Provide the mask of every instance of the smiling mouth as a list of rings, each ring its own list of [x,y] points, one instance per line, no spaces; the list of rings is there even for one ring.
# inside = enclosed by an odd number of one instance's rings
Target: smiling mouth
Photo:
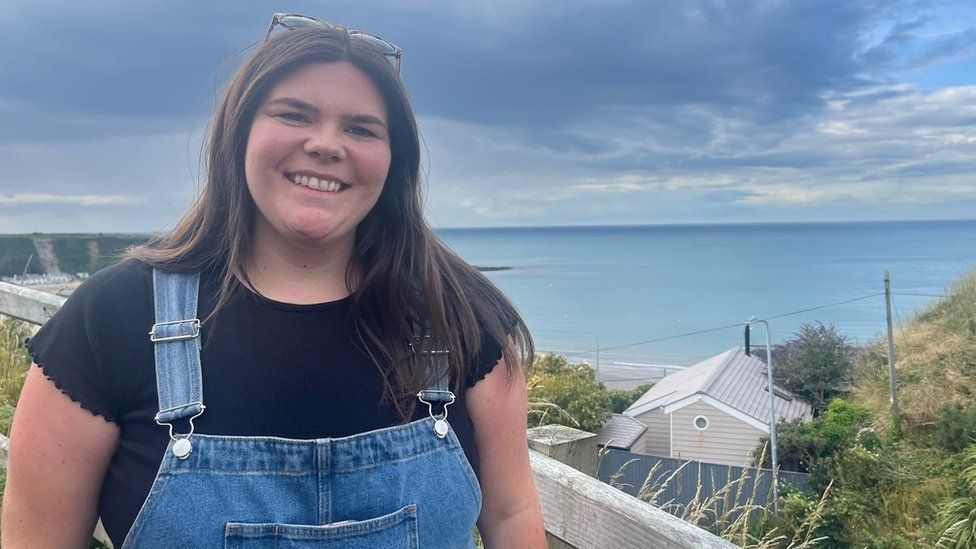
[[[340,182],[317,178],[318,177],[287,173],[284,175],[294,183],[317,191],[332,192],[339,192],[349,187],[349,185]]]

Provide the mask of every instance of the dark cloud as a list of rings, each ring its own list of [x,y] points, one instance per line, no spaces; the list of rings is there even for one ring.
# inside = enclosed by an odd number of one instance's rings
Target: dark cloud
[[[972,55],[976,45],[974,10],[963,3],[908,0],[766,1],[495,0],[490,2],[308,0],[296,7],[265,0],[243,2],[174,0],[166,3],[92,1],[81,3],[11,0],[0,15],[0,191],[27,193],[40,187],[69,201],[0,201],[0,229],[28,220],[30,207],[44,209],[43,221],[65,224],[105,221],[108,210],[125,230],[142,221],[149,230],[174,218],[191,197],[200,138],[216,88],[242,58],[234,55],[262,38],[273,11],[302,11],[384,36],[404,47],[403,76],[413,98],[429,148],[432,203],[445,224],[518,224],[519,211],[542,223],[548,209],[575,211],[583,222],[711,221],[723,219],[765,219],[778,204],[792,217],[837,216],[843,200],[858,204],[846,216],[908,215],[901,205],[862,209],[874,199],[883,202],[893,186],[910,179],[956,211],[976,201],[958,188],[976,157],[971,138],[976,119],[971,91],[920,90],[905,82],[917,71]],[[840,183],[862,186],[854,199]],[[111,201],[144,198],[121,209]],[[898,187],[915,202],[929,199]]]
[[[404,74],[421,113],[466,121],[521,126],[564,126],[596,116],[610,106],[635,108],[704,105],[761,123],[791,118],[820,107],[824,90],[857,87],[873,64],[884,64],[926,22],[924,17],[898,23],[880,43],[858,57],[864,31],[898,2],[623,2],[572,4],[560,8],[530,1],[508,20],[498,14],[481,15],[486,6],[416,8],[395,3],[336,3],[309,8],[389,37],[405,49]],[[65,14],[63,6],[32,4],[29,11],[7,10],[0,37],[0,62],[5,68],[0,83],[2,99],[42,113],[184,118],[199,115],[209,100],[214,70],[226,59],[260,38],[274,8],[272,2],[192,2],[184,0],[164,3],[88,3]]]

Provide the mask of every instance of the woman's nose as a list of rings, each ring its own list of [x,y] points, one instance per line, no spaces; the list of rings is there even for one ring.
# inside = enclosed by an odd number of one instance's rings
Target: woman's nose
[[[331,129],[324,129],[313,134],[305,141],[304,148],[306,153],[321,160],[335,161],[339,161],[346,158],[346,152],[342,137],[341,132]]]

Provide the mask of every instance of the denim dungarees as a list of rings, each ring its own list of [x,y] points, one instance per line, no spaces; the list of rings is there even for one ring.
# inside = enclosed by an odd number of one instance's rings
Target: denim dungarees
[[[434,388],[418,393],[418,398],[430,408],[430,418],[346,437],[302,440],[273,437],[248,437],[194,434],[191,420],[203,413],[199,323],[196,318],[199,275],[153,271],[155,322],[150,338],[154,341],[159,407],[156,422],[169,428],[171,438],[148,496],[121,548],[333,548],[474,548],[473,529],[480,512],[482,494],[476,478],[451,427],[446,422],[446,405],[454,401],[444,373]],[[173,422],[189,417],[189,433],[174,433]],[[431,352],[430,368],[435,368],[443,356]]]

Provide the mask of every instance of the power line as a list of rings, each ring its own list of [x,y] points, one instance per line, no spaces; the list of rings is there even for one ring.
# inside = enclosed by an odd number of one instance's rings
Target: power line
[[[738,323],[707,329],[690,332],[659,338],[607,347],[600,347],[600,351],[612,350],[660,342],[734,328],[741,328],[744,323],[740,322]],[[883,292],[879,292],[847,300],[804,309],[780,314],[764,318],[764,320],[771,320],[841,305],[863,300],[884,295]],[[597,349],[574,352],[573,354],[580,355],[594,353]]]
[[[647,344],[654,343],[696,335],[724,330],[732,328],[741,328],[743,324],[741,322],[735,324],[685,333],[654,339],[608,347],[602,347],[598,350],[603,351],[612,350]],[[594,353],[596,349],[578,352],[578,354]]]
[[[683,333],[669,336],[613,346],[572,352],[556,351],[567,356],[581,356],[593,353],[632,347],[709,333],[735,328],[743,327],[743,322],[712,328]],[[846,300],[798,310],[762,318],[762,320],[772,320],[819,310],[864,300],[884,295],[884,291],[870,294]],[[893,295],[943,298],[952,297],[949,295],[942,295],[904,292],[892,292]],[[900,323],[903,321],[897,313]]]
[[[925,297],[944,298],[956,297],[956,295],[950,294],[940,294],[942,295],[934,294],[917,293],[897,292],[891,292],[892,295],[911,296]]]
[[[883,291],[877,293],[871,294],[843,301],[823,305],[777,315],[763,318],[759,320],[771,320],[804,313],[840,305],[846,304],[883,295],[884,295]]]

